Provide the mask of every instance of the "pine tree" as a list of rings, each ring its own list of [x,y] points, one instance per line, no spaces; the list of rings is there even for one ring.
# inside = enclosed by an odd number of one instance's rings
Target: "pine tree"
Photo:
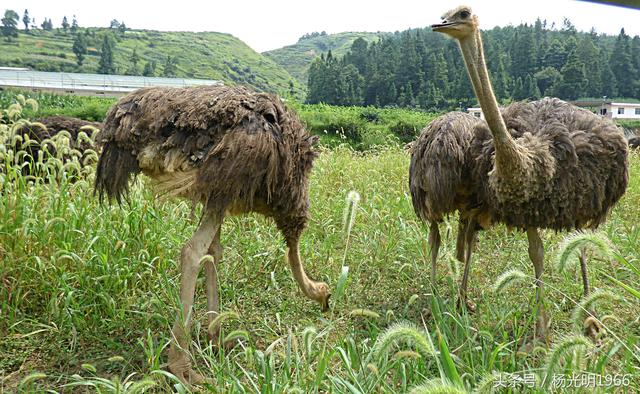
[[[126,73],[129,75],[139,75],[138,66],[137,66],[140,59],[140,58],[137,53],[137,51],[134,47],[130,60],[130,66]]]
[[[64,16],[62,22],[61,26],[62,26],[63,31],[66,33],[69,28],[69,24],[66,16]]]
[[[78,66],[82,66],[87,52],[87,41],[85,35],[81,33],[75,35],[73,46],[72,49],[77,58],[77,62]]]
[[[163,65],[163,76],[166,77],[175,77],[177,72],[177,58],[169,55],[165,58],[165,62]]]
[[[100,58],[99,63],[98,73],[103,74],[115,74],[115,67],[114,63],[113,52],[115,48],[115,44],[113,38],[109,34],[105,34],[103,38],[101,49],[101,54]]]
[[[542,64],[546,67],[552,67],[560,71],[566,62],[567,54],[565,47],[558,39],[553,39],[543,57]]]
[[[541,70],[537,72],[534,76],[538,88],[541,93],[541,96],[554,96],[555,92],[553,91],[552,87],[556,86],[562,78],[561,72],[552,67],[546,67]]]
[[[585,73],[588,80],[585,89],[585,95],[588,97],[597,97],[601,95],[602,87],[600,61],[594,61],[600,57],[600,53],[593,41],[595,36],[591,35],[586,35],[579,41],[577,49],[576,49],[579,60],[585,65]]]
[[[585,65],[579,59],[575,50],[570,55],[565,65],[561,71],[562,76],[562,80],[559,85],[557,93],[562,99],[570,100],[574,100],[584,95],[584,88],[587,82],[585,71]]]
[[[600,67],[601,68],[601,72],[602,90],[600,95],[605,96],[612,98],[618,96],[617,85],[617,79],[612,70],[609,59],[610,58],[609,54],[602,56]]]
[[[367,41],[360,37],[353,41],[349,54],[347,56],[349,63],[353,64],[358,70],[360,74],[364,74],[366,70],[367,56],[368,45]]]
[[[632,39],[631,46],[632,62],[635,69],[635,74],[634,78],[635,84],[635,98],[640,98],[640,36],[636,36]]]
[[[79,27],[75,14],[74,16],[73,14],[73,18],[71,26],[71,32],[75,34],[77,31]]]
[[[636,74],[636,70],[633,63],[631,51],[631,44],[630,39],[623,28],[617,38],[611,56],[610,62],[612,71],[616,77],[617,81],[617,90],[620,97],[633,97],[635,94],[635,88],[636,82],[634,79]]]
[[[523,86],[523,90],[527,99],[531,99],[533,100],[541,98],[541,93],[534,79],[531,74],[527,74],[524,81]]]
[[[150,77],[154,77],[156,72],[157,64],[155,60],[151,60],[146,63],[143,70],[143,76]]]
[[[28,10],[26,9],[25,8],[23,16],[22,21],[24,24],[24,31],[27,32],[29,31],[29,25],[31,21]]]

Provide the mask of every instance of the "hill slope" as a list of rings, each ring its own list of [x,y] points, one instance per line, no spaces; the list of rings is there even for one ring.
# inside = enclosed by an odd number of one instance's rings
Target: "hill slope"
[[[162,75],[162,66],[169,55],[177,58],[176,77],[185,77],[222,80],[230,84],[243,84],[259,90],[280,93],[289,93],[293,83],[293,89],[298,95],[303,89],[290,74],[272,60],[256,52],[240,40],[229,34],[210,32],[197,33],[189,32],[165,32],[145,30],[131,30],[124,34],[114,33],[116,40],[116,46],[114,51],[115,63],[118,73],[129,73],[132,65],[131,60],[134,48],[140,59],[137,64],[137,74],[141,74],[146,62],[156,61],[158,65],[156,75]],[[40,71],[97,72],[100,55],[100,50],[103,37],[111,29],[93,28],[82,29],[88,36],[88,54],[82,67],[77,66],[75,56],[72,50],[73,36],[70,32],[33,30],[28,33],[21,32],[15,42],[0,41],[0,66],[28,67]]]
[[[352,43],[358,38],[362,38],[370,42],[377,40],[380,35],[388,34],[390,33],[352,32],[345,32],[341,33],[328,35],[317,35],[307,38],[302,38],[295,44],[262,53],[267,57],[271,59],[287,71],[293,76],[302,84],[306,86],[308,77],[308,68],[314,58],[331,50],[334,55],[344,55],[350,48]]]

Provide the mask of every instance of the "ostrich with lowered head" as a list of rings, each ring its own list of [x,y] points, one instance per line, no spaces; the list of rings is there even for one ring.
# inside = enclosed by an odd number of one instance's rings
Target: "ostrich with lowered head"
[[[190,316],[201,258],[207,254],[212,255],[213,261],[204,260],[208,314],[210,323],[219,312],[216,266],[221,259],[220,230],[224,216],[254,212],[273,218],[288,247],[288,260],[294,277],[303,293],[327,310],[330,293],[327,284],[309,279],[305,273],[299,254],[299,241],[309,216],[308,180],[316,153],[312,148],[317,139],[308,134],[295,114],[286,108],[278,98],[269,94],[259,94],[242,87],[206,86],[189,88],[147,88],[136,91],[122,98],[109,110],[100,139],[103,149],[97,168],[95,188],[99,196],[119,201],[127,194],[130,177],[141,172],[153,179],[164,193],[181,196],[203,204],[203,213],[196,231],[183,247],[180,255],[181,271],[180,297],[182,310],[172,330],[173,339],[169,353],[169,368],[182,382],[195,383],[202,381],[202,376],[193,370],[187,351],[190,343]],[[216,330],[212,335],[215,341],[218,334]]]
[[[545,338],[548,322],[542,306],[544,248],[538,232],[541,228],[560,230],[595,228],[604,221],[612,208],[625,192],[628,182],[628,147],[622,131],[610,120],[576,107],[556,98],[548,98],[528,103],[522,102],[513,104],[501,113],[492,89],[484,57],[482,41],[478,25],[478,19],[467,6],[460,6],[446,13],[441,23],[432,26],[433,30],[449,35],[458,41],[475,93],[485,115],[486,123],[476,126],[469,154],[476,159],[471,170],[480,207],[477,212],[487,213],[474,218],[484,229],[494,222],[502,222],[508,226],[526,231],[529,243],[529,256],[534,265],[538,316],[535,333],[538,338]],[[584,279],[586,279],[584,252],[581,258]],[[589,282],[584,282],[586,293]]]

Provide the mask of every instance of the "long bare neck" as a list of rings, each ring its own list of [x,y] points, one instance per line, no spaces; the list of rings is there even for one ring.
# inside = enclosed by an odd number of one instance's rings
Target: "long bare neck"
[[[493,92],[486,65],[480,32],[476,31],[475,33],[465,38],[459,40],[460,46],[467,69],[470,78],[484,115],[492,134],[497,153],[504,150],[507,155],[509,153],[505,151],[513,151],[514,142],[510,135],[500,112],[497,101]]]

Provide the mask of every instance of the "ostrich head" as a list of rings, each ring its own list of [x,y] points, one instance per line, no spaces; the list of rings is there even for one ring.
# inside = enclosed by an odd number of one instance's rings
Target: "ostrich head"
[[[477,16],[472,14],[471,8],[467,6],[460,6],[446,13],[441,18],[443,23],[431,25],[433,31],[444,33],[456,39],[461,40],[474,34],[478,28],[478,23]]]

